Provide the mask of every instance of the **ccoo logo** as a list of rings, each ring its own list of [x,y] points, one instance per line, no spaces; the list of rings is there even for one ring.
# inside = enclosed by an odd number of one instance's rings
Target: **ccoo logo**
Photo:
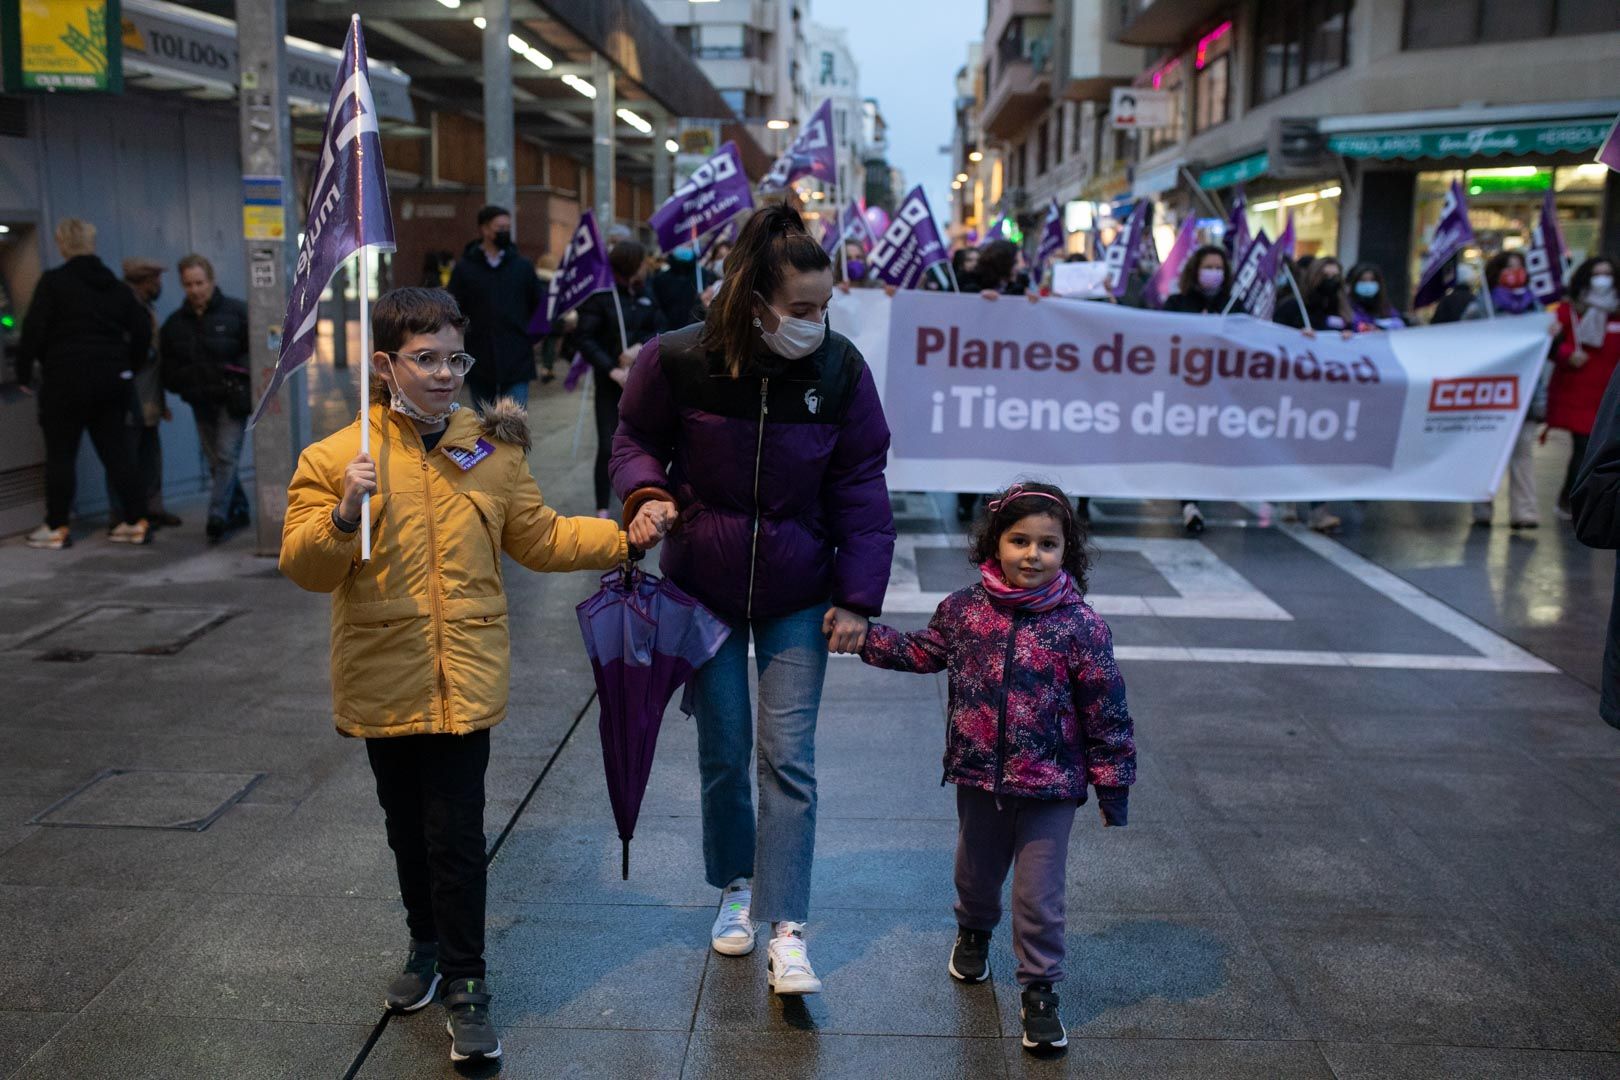
[[[1429,412],[1490,411],[1516,411],[1519,405],[1519,378],[1515,376],[1487,376],[1440,380],[1436,380],[1432,385],[1429,406]]]

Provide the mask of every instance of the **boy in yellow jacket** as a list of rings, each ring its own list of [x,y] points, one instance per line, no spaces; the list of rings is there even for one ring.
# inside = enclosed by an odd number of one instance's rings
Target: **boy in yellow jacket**
[[[464,316],[443,289],[405,288],[384,293],[372,307],[376,375],[368,415],[373,455],[360,454],[358,421],[304,451],[292,482],[280,559],[281,572],[304,589],[332,594],[332,681],[336,726],[343,735],[364,737],[396,864],[411,939],[405,969],[387,990],[387,1007],[409,1012],[430,1004],[443,978],[453,1061],[500,1056],[500,1043],[489,1017],[484,957],[485,895],[484,776],[489,756],[489,730],[506,716],[509,674],[507,609],[501,574],[501,551],[535,572],[610,568],[627,558],[627,538],[612,521],[558,515],[544,503],[528,465],[527,415],[507,399],[479,415],[455,403],[472,358],[463,351]],[[358,531],[362,498],[371,493],[372,555],[362,563]]]

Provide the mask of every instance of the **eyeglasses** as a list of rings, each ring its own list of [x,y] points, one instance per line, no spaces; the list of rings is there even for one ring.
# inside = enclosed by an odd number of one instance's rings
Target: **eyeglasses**
[[[441,355],[430,350],[425,350],[417,353],[385,352],[389,357],[409,359],[423,375],[430,376],[437,374],[442,367],[447,367],[454,376],[464,376],[476,361],[472,355],[464,352]]]

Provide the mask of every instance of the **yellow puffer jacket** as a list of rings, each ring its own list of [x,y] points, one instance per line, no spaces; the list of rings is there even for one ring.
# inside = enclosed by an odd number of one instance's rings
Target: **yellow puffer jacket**
[[[331,519],[341,497],[344,470],[359,451],[359,421],[304,450],[292,483],[280,557],[281,572],[304,589],[332,593],[331,671],[336,726],[345,736],[380,737],[435,733],[466,734],[494,726],[507,714],[510,663],[507,610],[501,572],[501,551],[535,572],[611,568],[626,558],[626,538],[615,523],[594,518],[562,517],[545,505],[526,460],[527,416],[517,404],[503,400],[481,417],[470,409],[457,410],[435,451],[429,452],[412,424],[380,404],[371,406],[372,456],[378,463],[380,485],[372,503],[372,560],[361,564],[359,532],[345,533]],[[444,450],[475,451],[481,441],[493,451],[465,472]]]

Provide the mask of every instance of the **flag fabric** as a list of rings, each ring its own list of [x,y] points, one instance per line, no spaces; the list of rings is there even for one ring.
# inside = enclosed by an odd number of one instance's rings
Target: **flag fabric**
[[[1541,304],[1546,305],[1554,303],[1562,298],[1565,292],[1564,258],[1566,249],[1556,215],[1556,205],[1553,191],[1549,189],[1545,194],[1539,221],[1532,233],[1530,247],[1524,252],[1530,287]]]
[[[591,294],[613,287],[613,278],[605,247],[596,224],[593,210],[587,209],[583,213],[556,273],[551,280],[546,297],[527,328],[530,335],[547,335],[557,319],[577,307]]]
[[[1049,261],[1055,256],[1061,254],[1065,248],[1066,236],[1063,224],[1062,209],[1054,198],[1050,203],[1036,255],[1036,275],[1040,275]]]
[[[744,214],[738,214],[725,224],[710,234],[699,246],[697,250],[697,257],[699,261],[706,261],[713,252],[716,247],[723,243],[734,244],[744,218]]]
[[[1251,240],[1234,267],[1231,295],[1235,307],[1263,321],[1271,321],[1275,308],[1278,276],[1283,249],[1282,242],[1273,243],[1262,228]]]
[[[994,241],[1008,239],[1012,224],[1009,218],[1003,215],[995,221],[980,242],[980,248]]]
[[[870,250],[874,242],[870,227],[865,217],[865,209],[859,200],[852,200],[844,209],[839,220],[823,229],[822,246],[829,256],[835,256],[840,241],[858,241],[866,252]]]
[[[869,273],[882,283],[904,289],[915,287],[928,269],[948,259],[922,185],[918,184],[908,193],[883,234],[876,241],[868,256]]]
[[[396,248],[376,110],[370,88],[365,46],[359,15],[352,17],[332,92],[292,286],[283,323],[284,331],[275,371],[248,425],[256,423],[287,378],[314,355],[320,298],[335,272],[349,257],[367,245],[388,252]]]
[[[1143,296],[1150,307],[1161,307],[1170,294],[1175,290],[1178,278],[1184,265],[1196,247],[1197,217],[1190,213],[1184,220],[1168,256],[1156,269]]]
[[[1454,180],[1446,196],[1442,210],[1421,265],[1418,287],[1413,299],[1413,308],[1419,308],[1437,302],[1456,281],[1456,270],[1453,260],[1473,239],[1466,198],[1460,182]]]
[[[1104,254],[1104,259],[1109,265],[1109,288],[1112,295],[1117,299],[1125,296],[1132,275],[1143,259],[1144,237],[1147,245],[1151,249],[1151,241],[1148,218],[1150,210],[1146,200],[1139,200],[1135,205],[1123,228]],[[1153,263],[1156,269],[1157,261],[1155,251]]]
[[[649,219],[662,251],[671,251],[678,246],[708,233],[754,205],[751,189],[736,144],[728,140],[717,153],[695,171]]]
[[[1284,261],[1290,261],[1294,259],[1297,240],[1294,215],[1291,209],[1288,214],[1284,230],[1280,235],[1275,245],[1278,251],[1278,263],[1279,269],[1284,265]]]
[[[777,159],[772,168],[758,186],[761,194],[783,191],[798,178],[809,175],[824,181],[835,182],[837,178],[836,144],[833,133],[832,101],[830,97],[818,107],[787,151]]]
[[[1601,147],[1594,161],[1605,165],[1611,170],[1620,172],[1620,117],[1617,117]]]
[[[1247,201],[1243,188],[1239,186],[1234,194],[1223,242],[1229,257],[1235,259],[1239,258],[1249,245],[1251,238],[1246,216]]]

